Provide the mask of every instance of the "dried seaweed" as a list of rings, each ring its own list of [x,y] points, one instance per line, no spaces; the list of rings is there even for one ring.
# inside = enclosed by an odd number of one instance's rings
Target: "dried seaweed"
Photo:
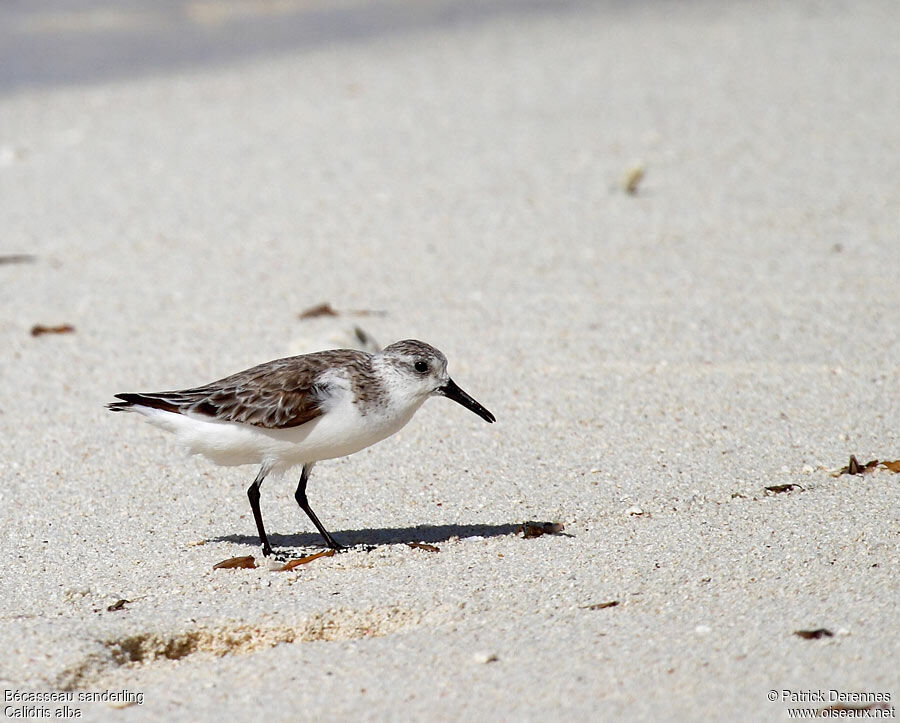
[[[212,569],[252,569],[257,567],[254,556],[240,556],[224,560],[214,565]]]
[[[330,549],[315,554],[292,560],[287,563],[278,570],[281,571],[290,571],[301,565],[307,564],[317,559],[324,557],[332,557],[335,553],[335,549]]]
[[[353,310],[341,312],[334,309],[329,302],[324,302],[308,308],[299,313],[298,317],[302,320],[321,317],[335,317],[343,315],[356,316],[385,316],[387,312],[367,309]]]
[[[820,639],[824,637],[833,637],[835,633],[825,628],[817,628],[819,629],[801,630],[794,631],[794,635],[795,635],[804,639]]]
[[[855,475],[860,476],[871,473],[878,469],[884,469],[896,473],[900,473],[900,460],[888,461],[881,461],[874,459],[864,464],[859,463],[855,455],[851,455],[848,465],[841,468],[837,471],[832,473],[832,477],[839,477],[845,474]]]
[[[49,326],[47,325],[37,324],[32,327],[30,332],[33,337],[35,337],[47,334],[59,334],[72,333],[75,331],[75,327],[70,324],[65,324]]]
[[[582,606],[580,605],[581,609],[594,610],[598,610],[605,609],[617,606],[620,604],[620,601],[616,600],[609,601],[600,603],[594,603]]]
[[[299,314],[299,319],[307,319],[325,316],[337,316],[339,315],[327,301],[308,308]]]

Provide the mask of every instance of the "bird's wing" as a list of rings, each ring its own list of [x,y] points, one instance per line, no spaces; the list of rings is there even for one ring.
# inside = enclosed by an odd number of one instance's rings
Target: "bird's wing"
[[[299,426],[322,415],[333,395],[338,392],[338,386],[319,376],[328,366],[329,358],[316,354],[278,360],[260,365],[209,384],[192,389],[152,393],[127,393],[114,395],[122,401],[109,405],[110,409],[119,411],[135,405],[147,406],[181,414],[199,414],[223,421],[232,421],[273,429]]]

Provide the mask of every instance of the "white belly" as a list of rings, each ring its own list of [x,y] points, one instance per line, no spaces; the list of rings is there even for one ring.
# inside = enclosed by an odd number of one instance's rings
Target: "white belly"
[[[421,404],[403,409],[385,409],[378,412],[371,411],[365,416],[359,414],[356,406],[346,399],[340,401],[321,416],[303,425],[282,429],[268,429],[241,423],[219,421],[198,415],[184,415],[147,407],[135,406],[134,410],[144,414],[151,423],[173,433],[193,453],[201,454],[217,464],[227,466],[250,464],[266,465],[273,473],[280,473],[293,466],[352,454],[392,435],[407,423]]]

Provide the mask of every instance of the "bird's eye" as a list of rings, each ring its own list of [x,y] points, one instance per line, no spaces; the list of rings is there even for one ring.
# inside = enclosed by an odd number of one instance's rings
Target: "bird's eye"
[[[420,373],[426,373],[428,370],[428,366],[426,362],[421,360],[415,362],[414,367],[415,370]]]

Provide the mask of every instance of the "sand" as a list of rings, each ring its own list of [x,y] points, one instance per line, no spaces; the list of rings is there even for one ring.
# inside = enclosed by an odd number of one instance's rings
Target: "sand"
[[[896,706],[900,690],[899,475],[881,466],[864,475],[833,475],[854,454],[860,462],[900,459],[900,95],[896,91],[900,7],[895,2],[689,3],[642,2],[314,3],[265,3],[6,4],[0,8],[0,253],[33,255],[0,265],[0,447],[3,517],[0,675],[6,716],[78,713],[89,721],[200,720],[787,720],[790,710],[864,701]],[[211,569],[226,557],[260,555],[246,494],[254,468],[220,468],[184,454],[170,437],[135,418],[104,410],[115,392],[194,386],[269,359],[341,343],[356,324],[382,343],[420,337],[446,352],[454,379],[499,418],[493,426],[445,399],[430,400],[403,431],[369,450],[317,466],[309,486],[311,504],[334,535],[355,548],[287,571]],[[287,560],[323,549],[292,497],[297,474],[263,484],[262,507],[273,543]],[[563,523],[564,534],[525,539],[516,529],[528,520]],[[303,321],[297,314],[324,301],[343,314]],[[71,333],[30,335],[34,324],[73,326]],[[833,634],[806,640],[794,632],[822,628]]]

